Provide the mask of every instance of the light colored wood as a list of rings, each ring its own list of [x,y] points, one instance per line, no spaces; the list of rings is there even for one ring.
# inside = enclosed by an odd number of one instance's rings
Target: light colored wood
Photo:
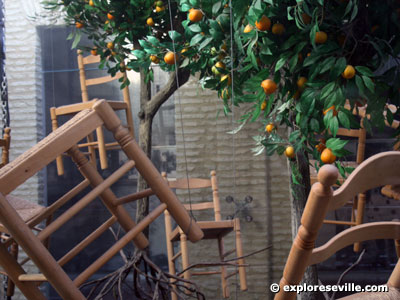
[[[236,238],[235,236],[236,247],[236,251],[237,257],[243,257],[244,253],[243,254],[243,249],[241,235],[240,222],[238,218],[234,218],[235,229],[234,227]],[[247,290],[247,283],[246,272],[244,264],[245,264],[245,259],[241,258],[237,260],[239,276],[240,288],[243,291]]]
[[[326,220],[328,219],[324,220],[324,224],[329,224],[342,225],[353,226],[357,225],[356,222],[352,221],[348,221],[332,220]]]
[[[99,237],[113,225],[117,220],[116,216],[112,216],[104,223],[95,230],[83,240],[67,253],[60,259],[59,258],[58,263],[61,267],[67,263],[72,259],[91,243]]]
[[[2,141],[3,142],[1,146],[2,148],[2,164],[6,165],[7,164],[9,163],[9,152],[11,140],[11,134],[10,136],[11,131],[12,130],[8,127],[4,129],[4,133]]]
[[[323,165],[318,174],[319,181],[312,186],[301,220],[301,225],[298,230],[296,237],[293,243],[283,271],[283,276],[280,282],[280,290],[275,296],[274,300],[293,300],[297,297],[295,292],[285,292],[283,288],[286,285],[297,285],[301,280],[310,258],[318,232],[323,223],[323,220],[326,214],[329,202],[333,195],[331,186],[336,182],[338,175],[337,169],[332,165]]]
[[[328,209],[333,210],[337,209],[345,204],[349,198],[350,199],[359,193],[374,188],[383,186],[387,184],[395,185],[400,182],[400,174],[398,171],[400,168],[400,152],[394,151],[389,151],[372,156],[366,160],[355,170],[350,175],[344,184],[339,189],[335,190],[333,198],[329,205]]]
[[[229,273],[226,277],[227,280],[229,278],[236,275],[237,273],[238,275],[238,271],[233,271],[235,272]]]
[[[51,107],[50,110],[50,114],[52,126],[52,131],[54,131],[58,128],[58,124],[56,112],[54,107]],[[64,167],[61,154],[58,157],[57,155],[56,162],[57,172],[59,176],[63,175],[64,173]]]
[[[179,251],[174,255],[172,256],[171,260],[174,261],[182,255],[182,253],[183,252]]]
[[[82,61],[82,62],[84,65],[89,64],[100,63],[101,59],[99,55],[93,56],[95,55],[89,55],[85,57],[82,56],[82,53],[79,49],[78,51],[78,55],[81,55]]]
[[[97,136],[98,146],[100,162],[101,169],[107,169],[108,167],[108,166],[105,143],[104,134],[102,127],[98,127],[96,130]]]
[[[188,268],[189,266],[189,256],[187,242],[187,237],[185,233],[179,227],[180,233],[180,244],[182,264],[182,269],[184,270]],[[182,275],[185,280],[190,280],[191,276],[191,272],[190,270],[186,270]],[[188,288],[190,288],[190,284],[186,282],[185,285]],[[189,290],[185,290],[187,294],[190,294]]]
[[[47,278],[42,274],[23,274],[18,277],[18,280],[24,282],[22,281],[39,282],[46,282],[47,280]]]
[[[211,202],[204,202],[200,203],[196,203],[188,204],[184,204],[184,207],[188,210],[196,211],[199,210],[213,209],[214,208],[214,204]]]
[[[86,79],[85,82],[86,86],[89,86],[102,84],[106,83],[111,82],[118,79],[123,77],[123,74],[121,73],[117,73],[114,77],[110,76],[106,76],[90,79]]]
[[[53,132],[32,148],[16,159],[0,169],[0,191],[4,194],[8,194],[30,177],[39,171],[42,167],[55,159],[59,154],[68,150],[69,145],[76,143],[90,133],[95,128],[101,125],[102,121],[94,111],[85,110],[78,114],[73,118],[58,129],[58,131]]]
[[[382,239],[400,239],[400,222],[375,222],[371,223],[368,223],[349,228],[336,235],[326,243],[319,247],[314,249],[309,261],[309,265],[320,263],[328,258],[333,254],[347,246],[351,245],[355,242],[361,242],[369,240]]]
[[[5,225],[19,245],[23,248],[25,252],[39,268],[44,275],[49,279],[49,281],[63,299],[74,300],[85,300],[85,298],[80,291],[76,287],[70,279],[57,263],[44,246],[36,237],[31,230],[8,203],[5,197],[0,193],[0,221]]]
[[[160,216],[167,207],[167,204],[162,203],[156,208],[148,214],[145,218],[129,231],[119,240],[105,253],[93,263],[84,271],[77,277],[75,278],[74,282],[76,286],[80,286],[98,270],[124,247],[139,234],[152,222],[159,216]]]
[[[116,200],[114,204],[116,205],[120,205],[124,204],[141,199],[155,194],[154,193],[151,189],[145,189],[145,190],[122,197]]]
[[[198,189],[202,188],[211,187],[211,180],[206,179],[194,178],[189,178],[189,180],[185,179],[187,178],[181,178],[183,179],[173,180],[168,180],[169,187],[173,189]]]
[[[388,286],[397,288],[398,290],[400,287],[400,258],[397,262],[395,267],[388,281]]]
[[[232,220],[226,220],[222,221],[197,221],[197,224],[203,232],[204,236],[203,235],[203,240],[210,239],[218,239],[219,237],[223,237],[234,230],[234,224]],[[179,240],[179,227],[176,227],[172,232],[170,236],[172,242],[173,241],[174,242]]]
[[[166,233],[167,255],[168,264],[169,272],[172,275],[176,275],[175,262],[176,258],[181,255],[181,251],[179,251],[175,256],[174,253],[174,248],[170,238],[170,235],[172,231],[172,228],[171,217],[167,209],[164,212],[165,229]],[[172,285],[171,300],[177,300],[178,298],[176,292],[174,292],[176,289],[175,285]],[[176,280],[172,278],[170,278],[170,282],[173,284]],[[165,172],[163,172],[161,176],[165,177]]]
[[[87,109],[91,109],[93,105],[99,99],[94,99],[92,100],[87,102],[72,104],[74,105],[66,105],[55,108],[54,107],[56,116],[65,115],[75,114],[83,110]],[[114,110],[122,110],[127,109],[127,107],[126,103],[119,101],[107,101]]]
[[[215,221],[221,221],[221,213],[219,196],[217,180],[216,173],[217,172],[213,170],[210,174],[211,176],[211,180],[213,195],[214,213],[215,217]]]
[[[120,142],[122,149],[129,158],[136,162],[136,169],[138,170],[154,192],[163,203],[167,204],[168,210],[177,223],[184,231],[192,242],[198,241],[202,238],[203,234],[201,230],[193,219],[191,218],[186,210],[169,187],[158,171],[130,134],[128,130],[121,125],[121,122],[115,113],[105,101],[98,101],[93,107],[96,112],[103,118],[105,127],[113,133],[115,139]]]

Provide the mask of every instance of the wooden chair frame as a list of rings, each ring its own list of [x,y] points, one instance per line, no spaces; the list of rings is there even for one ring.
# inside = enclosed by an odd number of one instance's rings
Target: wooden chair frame
[[[346,204],[349,199],[362,192],[388,184],[398,184],[400,180],[400,152],[391,151],[378,154],[367,159],[352,173],[341,187],[333,192],[332,186],[338,178],[338,170],[332,165],[326,165],[321,168],[318,174],[318,182],[312,186],[302,217],[299,229],[289,254],[280,283],[280,292],[275,295],[275,300],[292,300],[296,298],[296,294],[292,292],[285,292],[283,288],[286,285],[295,285],[299,284],[307,266],[319,263],[323,261],[339,250],[354,243],[377,239],[400,239],[400,222],[377,222],[359,225],[345,230],[320,247],[314,249],[314,245],[318,232],[321,227],[327,211],[336,209]],[[383,299],[397,299],[400,295],[400,260],[399,260],[388,281],[387,285],[393,288],[390,293],[397,294],[392,298]],[[356,294],[345,299],[363,299],[369,294]],[[376,299],[381,299],[379,294],[374,294]]]
[[[142,232],[148,225],[167,209],[179,225],[183,228],[190,240],[194,242],[199,240],[203,237],[203,233],[195,221],[191,219],[188,213],[143,151],[139,147],[127,129],[121,125],[121,122],[111,107],[105,100],[94,102],[93,108],[81,112],[15,160],[0,169],[0,222],[6,227],[12,238],[4,243],[0,243],[0,264],[11,279],[28,299],[46,299],[37,287],[37,281],[48,281],[55,289],[63,299],[78,300],[85,298],[78,288],[109,260],[132,240],[138,248],[142,249],[148,246],[148,242]],[[31,229],[39,220],[39,216],[26,224],[4,197],[62,153],[67,151],[86,179],[44,211],[40,217],[48,215],[90,184],[93,189],[38,234],[34,235]],[[42,243],[52,233],[58,229],[98,196],[112,215],[107,221],[57,261],[53,257]],[[94,130],[103,125],[112,132],[121,147],[128,157],[128,161],[104,181],[101,176],[76,145],[79,141],[87,136]],[[72,281],[61,267],[69,261],[116,222],[118,222],[127,233]],[[139,193],[135,193],[118,199],[109,187],[134,166],[149,184],[150,189]],[[136,225],[122,205],[141,198],[145,195],[156,194],[162,203]],[[17,242],[42,273],[38,274],[26,274],[21,265],[7,250],[13,239]]]
[[[184,205],[187,210],[197,211],[200,210],[213,209],[215,221],[198,221],[197,223],[204,233],[203,239],[216,239],[218,243],[219,255],[220,260],[222,263],[227,256],[236,252],[237,257],[242,257],[243,255],[240,226],[240,222],[238,218],[231,220],[221,220],[221,213],[217,179],[215,171],[211,171],[211,179],[196,178],[168,180],[165,171],[162,174],[171,189],[194,189],[211,188],[213,201],[211,202],[203,202]],[[185,233],[179,226],[172,230],[171,218],[169,212],[164,211],[165,219],[166,237],[169,272],[176,275],[176,261],[180,256],[182,261],[182,269],[187,271],[182,273],[183,279],[190,280],[191,276],[207,276],[215,274],[220,274],[223,294],[223,298],[229,298],[230,294],[227,279],[239,273],[240,287],[242,291],[247,290],[246,271],[244,265],[244,259],[239,259],[237,263],[239,266],[235,272],[228,274],[226,266],[221,266],[219,271],[211,271],[193,272],[190,270],[185,270],[189,267],[189,255],[187,243],[187,237]],[[225,251],[223,237],[231,231],[235,231],[235,240],[236,248],[230,251]],[[180,251],[174,255],[174,242],[180,242]],[[177,300],[176,293],[171,293],[172,300]]]
[[[77,50],[77,55],[81,89],[82,103],[79,103],[50,108],[50,114],[52,122],[52,128],[54,132],[58,127],[58,116],[75,114],[85,109],[91,108],[95,101],[95,100],[90,101],[87,90],[89,86],[97,85],[106,83],[123,78],[124,84],[127,80],[126,72],[119,72],[114,76],[105,76],[96,78],[86,79],[85,66],[91,64],[100,63],[100,56],[95,56],[91,55],[83,57],[81,50]],[[87,143],[82,143],[78,144],[79,148],[87,148],[92,161],[96,166],[96,154],[95,150],[98,149],[101,169],[106,169],[108,166],[106,150],[113,149],[119,146],[116,142],[110,143],[105,143],[104,135],[102,127],[96,128],[97,142],[92,133],[87,137]],[[122,89],[123,101],[108,101],[111,106],[114,110],[124,110],[126,114],[127,125],[132,136],[134,137],[134,124],[132,114],[132,107],[130,99],[129,87],[126,86]],[[61,155],[56,159],[58,175],[64,175],[64,167]]]

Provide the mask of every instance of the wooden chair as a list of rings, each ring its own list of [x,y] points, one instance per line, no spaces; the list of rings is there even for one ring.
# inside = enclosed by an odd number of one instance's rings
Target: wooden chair
[[[358,129],[351,129],[339,128],[336,136],[341,136],[353,138],[357,138],[357,152],[355,161],[350,161],[344,162],[344,167],[350,167],[355,168],[364,161],[365,157],[366,131],[362,126]],[[360,193],[353,199],[348,202],[352,206],[351,211],[351,217],[350,221],[334,220],[324,220],[325,224],[343,225],[352,226],[359,225],[363,223],[365,207],[366,196],[364,193]],[[311,185],[318,181],[317,177],[317,173],[316,169],[312,166],[310,169],[310,177]],[[361,249],[361,243],[354,243],[354,251],[358,253]],[[341,176],[339,174],[338,180],[341,185],[346,180]],[[310,163],[314,165],[314,161]]]
[[[168,180],[165,171],[162,175],[168,182],[170,189],[190,189],[211,188],[213,201],[189,204],[184,204],[185,209],[196,211],[200,210],[213,209],[215,221],[198,221],[197,223],[204,233],[203,239],[214,239],[218,240],[219,256],[221,263],[229,255],[236,252],[237,257],[243,256],[242,244],[240,226],[240,222],[238,218],[231,220],[221,220],[221,215],[216,171],[211,171],[211,179],[192,178],[188,179]],[[166,239],[167,246],[169,273],[176,275],[175,261],[181,256],[182,262],[182,269],[184,270],[189,267],[189,255],[187,245],[187,236],[179,225],[173,231],[169,211],[164,212],[165,217]],[[224,298],[229,298],[229,288],[227,282],[228,278],[239,273],[240,283],[241,290],[247,290],[246,273],[244,265],[244,259],[240,259],[236,262],[240,266],[232,273],[228,275],[226,266],[221,266],[219,271],[214,271],[192,272],[189,270],[183,272],[183,278],[187,280],[196,275],[205,275],[220,274],[221,278],[222,288]],[[235,249],[225,252],[223,237],[232,231],[235,231],[236,245]],[[180,242],[180,251],[174,254],[174,242]],[[177,299],[176,295],[172,292],[172,300]]]
[[[91,55],[83,57],[81,50],[78,50],[77,55],[82,99],[82,103],[79,103],[50,108],[50,114],[52,122],[52,128],[54,132],[58,127],[58,116],[75,114],[84,109],[91,108],[95,101],[89,101],[88,91],[88,87],[106,83],[123,78],[123,82],[127,81],[126,72],[119,72],[113,77],[109,75],[101,77],[86,79],[85,66],[100,63],[100,56],[95,56]],[[106,150],[113,149],[117,146],[117,143],[105,143],[104,135],[102,127],[96,129],[97,140],[95,140],[94,135],[90,134],[87,139],[87,143],[82,143],[78,144],[78,148],[87,147],[90,156],[93,163],[96,164],[96,156],[95,149],[98,149],[101,169],[106,169],[108,165],[106,154]],[[123,101],[108,101],[111,106],[114,110],[125,110],[127,125],[132,136],[134,136],[134,126],[132,114],[132,108],[130,98],[129,89],[127,85],[122,89]],[[58,175],[64,175],[64,170],[62,156],[59,156],[56,161]]]
[[[293,243],[284,269],[283,276],[280,282],[280,292],[275,295],[275,300],[291,300],[296,298],[296,293],[284,291],[284,285],[296,285],[300,283],[307,266],[313,265],[322,262],[341,249],[354,243],[377,239],[400,239],[400,221],[367,223],[349,228],[340,233],[318,248],[314,248],[315,240],[325,218],[327,211],[336,209],[344,205],[350,199],[359,193],[388,184],[394,185],[400,183],[400,152],[391,151],[378,154],[367,159],[352,173],[341,187],[333,192],[332,186],[338,178],[338,170],[332,165],[323,165],[318,174],[318,182],[312,186],[302,217],[300,226],[296,237]],[[366,293],[353,295],[343,299],[399,299],[400,279],[400,259],[386,284],[391,287],[389,293],[375,294]]]
[[[107,101],[103,100],[94,102],[93,109],[83,110],[32,148],[12,162],[0,169],[0,221],[12,237],[0,245],[0,264],[11,279],[28,299],[46,299],[38,289],[37,282],[48,281],[55,289],[63,299],[75,300],[86,299],[78,288],[108,261],[132,240],[138,248],[142,249],[148,246],[148,241],[141,232],[166,209],[183,229],[191,241],[196,241],[202,238],[203,234],[196,222],[191,219],[188,213],[143,151],[139,147],[128,130],[122,126],[121,122]],[[59,155],[67,151],[72,158],[83,176],[84,180],[53,204],[45,209],[37,216],[26,223],[7,200],[7,195],[45,166],[51,162]],[[112,216],[108,220],[84,239],[57,261],[53,257],[42,243],[51,234],[62,226],[96,198],[99,197]],[[107,178],[103,179],[92,164],[86,158],[76,145],[81,140],[102,125],[111,131],[128,158],[127,162]],[[113,245],[72,281],[61,268],[117,221],[127,233]],[[144,191],[117,198],[109,187],[135,166],[151,187]],[[156,194],[162,203],[137,224],[131,218],[122,204],[136,200],[152,194]],[[35,235],[31,230],[39,219],[49,215],[88,186],[92,187],[91,191],[84,196],[39,233]],[[21,265],[6,249],[15,240],[39,269],[42,274],[26,274]]]

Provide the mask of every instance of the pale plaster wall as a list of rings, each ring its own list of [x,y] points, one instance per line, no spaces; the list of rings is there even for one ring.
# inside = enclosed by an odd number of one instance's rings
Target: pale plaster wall
[[[222,111],[217,119],[217,110],[222,108],[222,102],[213,91],[203,91],[194,77],[175,93],[177,156],[177,177],[186,177],[186,167],[182,134],[182,122],[184,131],[187,167],[189,177],[208,177],[211,170],[215,169],[218,176],[222,215],[223,219],[234,213],[235,205],[227,203],[224,198],[229,195],[234,196],[236,201],[243,203],[245,196],[250,195],[254,198],[248,206],[248,211],[253,218],[253,222],[248,222],[242,217],[241,224],[244,254],[247,254],[265,247],[269,245],[273,246],[271,250],[255,255],[245,260],[250,264],[247,275],[248,287],[248,292],[241,292],[235,288],[236,276],[230,277],[229,284],[231,292],[231,299],[271,299],[269,291],[270,283],[279,281],[291,242],[290,211],[288,173],[286,158],[277,156],[268,157],[264,154],[255,157],[250,149],[254,147],[252,136],[257,134],[260,126],[255,123],[248,125],[237,134],[233,136],[226,133],[238,124],[231,124],[231,116],[224,117]],[[202,241],[197,244],[189,244],[190,264],[201,262],[218,262],[218,252],[217,243],[213,241]],[[198,283],[208,299],[222,299],[219,274],[210,276],[197,276],[193,278]],[[211,200],[211,192],[202,193],[198,191],[192,191],[190,196],[193,203],[197,201]],[[233,249],[235,237],[231,234],[225,238],[226,249]],[[180,198],[188,202],[188,196],[186,191],[181,191]],[[237,120],[240,116],[241,112],[237,108],[234,113]],[[179,99],[182,105],[182,119],[181,119]],[[213,216],[208,214],[209,220]]]

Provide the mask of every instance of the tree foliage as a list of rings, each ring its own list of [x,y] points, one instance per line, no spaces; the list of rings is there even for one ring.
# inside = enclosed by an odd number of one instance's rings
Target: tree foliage
[[[400,2],[392,0],[380,1],[358,0],[237,0],[233,1],[185,0],[154,1],[150,0],[54,0],[46,2],[49,9],[62,7],[65,11],[67,23],[78,27],[71,37],[75,39],[75,46],[79,43],[80,32],[85,32],[94,44],[80,46],[87,50],[95,50],[112,75],[121,68],[120,61],[126,61],[126,67],[138,71],[142,68],[147,71],[147,81],[152,79],[152,63],[158,63],[163,70],[171,72],[176,68],[189,69],[193,74],[198,73],[203,87],[216,90],[224,103],[224,111],[228,115],[232,104],[239,107],[242,112],[241,123],[259,122],[261,131],[254,138],[257,145],[255,152],[262,152],[283,154],[287,146],[292,145],[296,151],[305,151],[320,162],[320,150],[328,146],[337,157],[344,156],[346,142],[335,136],[339,127],[359,128],[360,122],[351,111],[367,104],[367,113],[371,117],[363,120],[364,127],[370,131],[375,127],[384,128],[386,119],[391,124],[395,114],[386,108],[389,103],[397,105],[399,101],[400,76],[398,66],[398,57],[400,50]],[[280,136],[276,130],[265,131],[265,126],[271,123],[276,127],[286,125],[292,128],[291,136]],[[276,91],[267,93],[261,85],[265,79],[272,79],[277,85]],[[176,53],[176,64],[169,64],[163,61],[167,51]],[[201,10],[201,20],[191,21],[189,15],[192,9]]]

